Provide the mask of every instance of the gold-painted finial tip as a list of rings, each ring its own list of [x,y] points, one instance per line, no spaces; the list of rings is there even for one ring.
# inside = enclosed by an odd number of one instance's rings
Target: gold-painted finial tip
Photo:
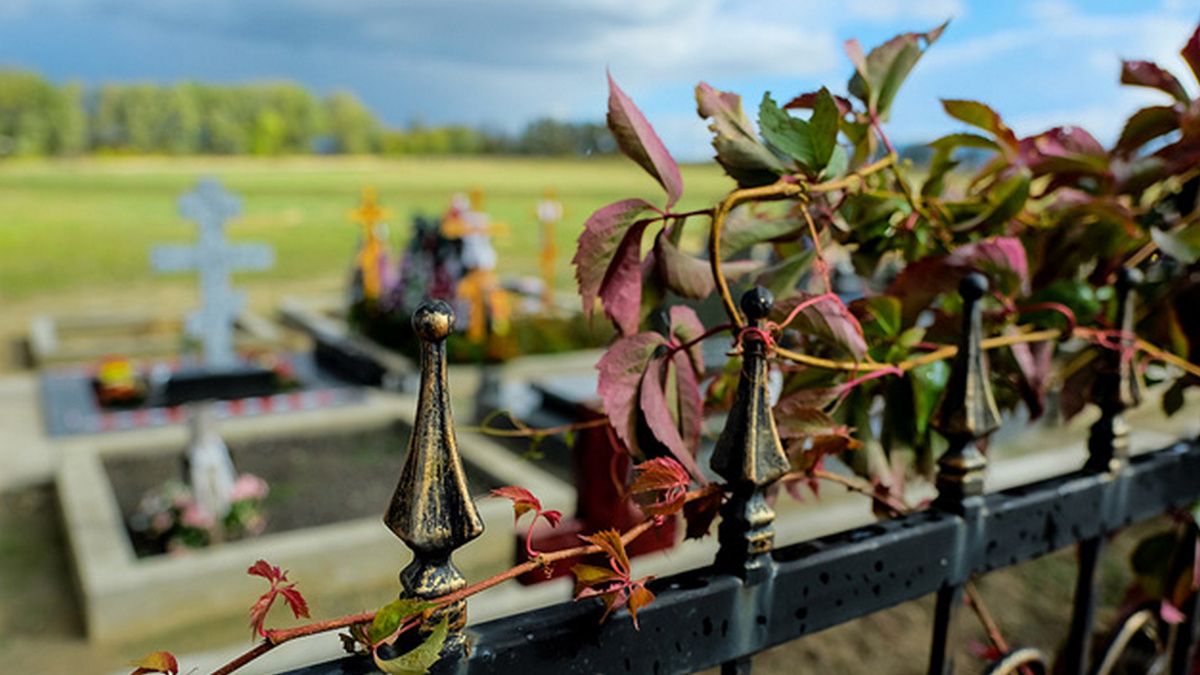
[[[412,319],[412,326],[417,335],[423,340],[432,342],[446,339],[455,325],[455,315],[453,309],[445,302],[441,300],[427,300],[420,305],[414,313]]]

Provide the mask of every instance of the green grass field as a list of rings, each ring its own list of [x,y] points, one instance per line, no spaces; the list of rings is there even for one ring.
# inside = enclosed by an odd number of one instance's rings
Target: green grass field
[[[0,163],[0,303],[93,292],[104,293],[154,283],[182,283],[188,279],[157,281],[149,266],[148,251],[155,243],[191,241],[194,228],[176,214],[175,198],[204,174],[215,175],[243,198],[243,215],[227,228],[233,240],[268,242],[276,248],[277,264],[273,272],[241,276],[239,283],[270,284],[275,291],[286,293],[289,281],[342,278],[350,262],[359,232],[345,214],[356,205],[362,186],[375,185],[385,206],[392,208],[391,237],[395,248],[406,242],[411,214],[418,212],[441,214],[453,193],[480,186],[486,193],[485,209],[509,227],[509,235],[495,239],[502,273],[536,273],[539,236],[533,209],[546,188],[556,190],[566,210],[565,222],[559,227],[559,288],[573,288],[569,261],[582,223],[595,208],[618,199],[639,195],[660,204],[663,195],[654,181],[631,162],[616,158],[563,160],[526,158],[306,158],[269,159],[181,158],[94,159]],[[681,209],[707,206],[733,185],[715,165],[684,167],[687,190]]]

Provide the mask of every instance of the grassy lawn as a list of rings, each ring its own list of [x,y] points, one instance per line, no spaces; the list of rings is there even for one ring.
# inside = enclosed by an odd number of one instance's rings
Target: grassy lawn
[[[176,214],[175,199],[201,175],[214,174],[243,198],[243,215],[227,228],[231,239],[269,242],[277,250],[277,267],[266,275],[247,275],[242,283],[267,283],[285,293],[288,282],[341,278],[348,267],[358,234],[345,215],[356,205],[362,186],[376,185],[384,204],[395,213],[390,234],[397,248],[406,241],[410,217],[415,213],[441,214],[453,193],[480,186],[486,193],[486,210],[509,227],[509,234],[496,240],[502,273],[530,273],[536,270],[539,235],[533,208],[546,189],[555,189],[565,208],[565,221],[559,228],[559,288],[572,287],[569,261],[583,221],[595,208],[624,197],[642,196],[659,204],[663,200],[656,184],[633,163],[615,158],[579,159],[495,158],[317,158],[262,159],[207,158],[124,158],[0,163],[0,303],[64,294],[94,293],[157,283],[148,263],[148,250],[158,242],[186,242],[194,238],[194,228]],[[681,209],[705,207],[733,185],[714,164],[683,168],[687,191]],[[160,283],[192,283],[187,275]]]

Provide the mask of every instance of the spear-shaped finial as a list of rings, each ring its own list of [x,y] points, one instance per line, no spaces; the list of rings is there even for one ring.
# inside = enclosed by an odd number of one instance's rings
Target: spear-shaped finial
[[[949,442],[949,448],[938,461],[937,487],[939,505],[957,510],[965,498],[982,494],[986,459],[976,446],[977,441],[1000,427],[1000,415],[990,387],[988,360],[982,348],[982,307],[980,302],[988,289],[988,281],[982,274],[971,273],[960,282],[959,292],[963,302],[963,327],[951,374],[933,422],[934,426]]]
[[[1119,470],[1129,458],[1129,429],[1124,417],[1124,411],[1138,405],[1142,399],[1142,383],[1132,358],[1135,348],[1134,330],[1135,326],[1136,287],[1143,279],[1139,270],[1122,267],[1117,273],[1114,287],[1116,292],[1117,312],[1114,323],[1119,331],[1115,349],[1110,345],[1104,347],[1098,373],[1092,392],[1092,400],[1100,408],[1101,416],[1091,428],[1089,436],[1089,458],[1086,467],[1097,470]]]
[[[717,558],[717,567],[752,581],[756,570],[765,569],[765,555],[772,547],[774,513],[764,498],[764,489],[791,469],[772,415],[768,386],[767,344],[762,333],[744,332],[742,336],[743,364],[735,399],[710,461],[711,468],[728,482],[731,494],[722,509],[722,520],[718,532],[720,547]],[[745,315],[756,329],[763,331],[774,300],[767,288],[755,287],[744,294],[740,304]]]
[[[417,408],[404,467],[384,519],[389,528],[413,550],[414,559],[400,574],[404,597],[432,599],[462,588],[467,583],[450,559],[452,552],[483,533],[483,525],[470,496],[462,463],[457,447],[447,389],[445,341],[454,326],[455,318],[450,306],[438,299],[422,303],[413,315],[412,325],[421,342],[420,381]],[[462,644],[460,631],[466,620],[465,600],[445,607],[436,614],[449,616],[453,640],[447,645]],[[427,621],[425,625],[432,626],[436,621]]]

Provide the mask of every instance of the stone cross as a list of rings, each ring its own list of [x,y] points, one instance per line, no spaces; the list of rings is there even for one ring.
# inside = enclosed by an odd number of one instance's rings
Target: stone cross
[[[265,244],[231,244],[225,239],[224,224],[240,213],[240,199],[227,191],[213,177],[201,180],[194,190],[180,197],[178,204],[180,215],[197,224],[199,236],[195,246],[169,245],[155,247],[151,252],[151,264],[157,272],[197,271],[200,277],[201,307],[188,318],[187,331],[202,342],[205,366],[215,370],[231,368],[238,364],[234,346],[234,322],[244,303],[243,294],[231,288],[230,275],[232,271],[269,269],[274,263],[274,250]]]

